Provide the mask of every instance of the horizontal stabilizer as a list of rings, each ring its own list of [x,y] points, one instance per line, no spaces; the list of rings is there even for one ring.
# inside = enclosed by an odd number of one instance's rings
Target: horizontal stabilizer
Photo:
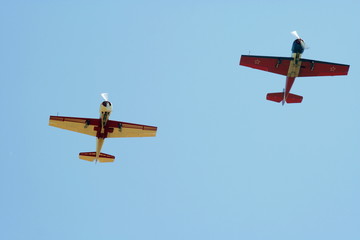
[[[83,160],[89,161],[93,162],[92,161],[96,160],[96,152],[82,152],[80,153],[79,154],[79,158]],[[100,162],[114,162],[115,158],[114,156],[108,154],[102,153],[101,152],[97,160]]]
[[[283,101],[284,95],[284,93],[283,92],[279,92],[277,93],[268,93],[266,97],[267,100],[276,102],[280,103],[279,102]]]
[[[303,97],[301,96],[289,93],[287,98],[286,101],[288,103],[301,103],[303,99]]]

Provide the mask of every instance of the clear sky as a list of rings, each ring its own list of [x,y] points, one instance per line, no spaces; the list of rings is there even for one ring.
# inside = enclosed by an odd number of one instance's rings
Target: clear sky
[[[12,1],[0,0],[0,53],[1,143],[2,163],[0,169],[0,239],[9,240],[112,239],[135,240],[149,239],[160,240],[224,239],[277,240],[360,239],[360,100],[359,43],[360,1],[352,1],[149,1]],[[305,97],[302,104],[282,105],[264,100],[267,93],[282,91],[286,77],[237,65],[242,54],[290,57],[294,29],[311,47],[302,54],[304,58],[341,63],[351,65],[348,76],[297,79],[291,92]],[[110,119],[158,126],[157,138],[107,139],[103,148],[104,153],[115,155],[117,160],[111,164],[96,164],[77,159],[79,152],[95,150],[95,138],[48,126],[49,115],[97,118],[102,92],[108,92],[114,109]]]

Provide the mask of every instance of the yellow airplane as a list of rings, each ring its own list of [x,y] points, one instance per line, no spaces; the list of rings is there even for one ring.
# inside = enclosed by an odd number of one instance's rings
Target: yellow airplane
[[[83,152],[79,153],[79,158],[87,161],[114,162],[115,157],[109,154],[101,153],[101,149],[103,145],[105,138],[130,137],[152,137],[156,136],[157,127],[136,124],[109,120],[109,117],[112,111],[112,104],[108,100],[108,93],[102,93],[101,95],[104,99],[100,106],[100,118],[96,119],[90,118],[64,117],[65,116],[50,116],[49,123],[50,126],[56,127],[85,134],[97,137],[96,152]]]

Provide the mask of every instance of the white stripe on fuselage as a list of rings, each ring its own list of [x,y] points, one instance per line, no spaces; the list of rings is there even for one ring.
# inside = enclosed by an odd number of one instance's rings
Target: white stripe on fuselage
[[[299,75],[301,64],[300,57],[301,59],[301,54],[299,53],[294,53],[292,54],[293,60],[290,61],[290,63],[287,76],[290,77],[298,77]]]

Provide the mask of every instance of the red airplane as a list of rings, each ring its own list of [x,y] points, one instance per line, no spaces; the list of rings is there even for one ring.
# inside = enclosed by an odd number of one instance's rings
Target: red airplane
[[[290,103],[301,103],[303,98],[302,96],[296,95],[289,92],[294,82],[296,77],[326,76],[347,75],[350,65],[327,62],[306,59],[302,59],[301,56],[306,47],[305,42],[299,36],[296,31],[291,32],[296,38],[292,46],[292,57],[257,56],[251,55],[242,55],[240,61],[240,65],[257,69],[287,76],[285,88],[282,92],[272,93],[268,93],[266,99],[275,102]]]

